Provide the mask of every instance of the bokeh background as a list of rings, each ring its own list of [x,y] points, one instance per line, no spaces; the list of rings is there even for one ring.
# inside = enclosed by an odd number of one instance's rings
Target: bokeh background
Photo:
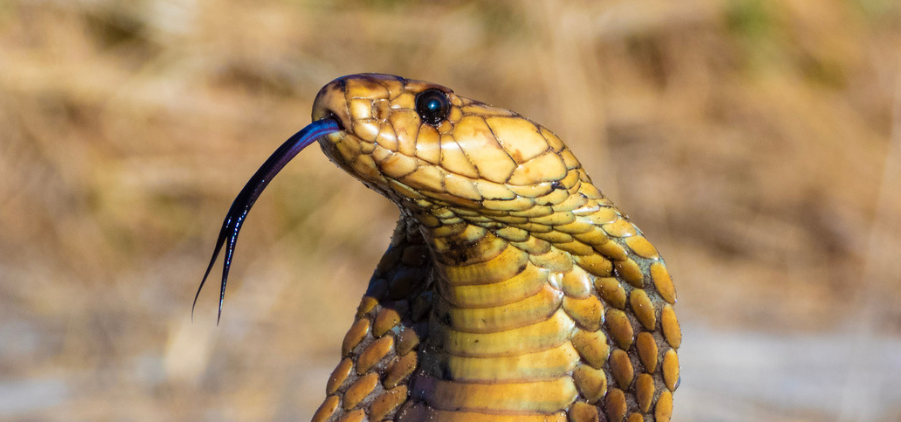
[[[337,76],[362,72],[384,72],[445,84],[463,95],[517,111],[551,128],[570,144],[598,185],[624,209],[664,253],[677,283],[683,332],[682,383],[675,402],[676,421],[901,421],[901,3],[895,0],[704,0],[421,2],[406,1],[8,0],[0,1],[0,421],[307,421],[324,397],[324,382],[338,361],[339,345],[370,275],[387,244],[397,215],[395,207],[341,172],[314,147],[298,156],[260,199],[242,233],[221,325],[216,326],[216,285],[202,293],[192,324],[191,303],[227,208],[246,180],[279,144],[310,121],[311,103],[320,87]]]

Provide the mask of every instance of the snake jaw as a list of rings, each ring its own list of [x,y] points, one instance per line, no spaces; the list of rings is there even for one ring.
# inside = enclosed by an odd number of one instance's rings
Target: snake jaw
[[[271,155],[249,180],[233,202],[224,220],[210,261],[196,293],[192,307],[192,314],[200,293],[222,248],[226,246],[223,269],[217,320],[217,324],[221,317],[228,276],[237,240],[241,227],[254,203],[266,187],[282,168],[302,150],[322,137],[341,131],[342,127],[338,120],[326,117],[322,119],[315,121],[292,136]]]

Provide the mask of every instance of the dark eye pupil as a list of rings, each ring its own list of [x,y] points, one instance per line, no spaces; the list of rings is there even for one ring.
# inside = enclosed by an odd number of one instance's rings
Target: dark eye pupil
[[[416,110],[422,120],[426,123],[432,125],[437,125],[447,117],[450,109],[447,97],[445,93],[437,89],[429,89],[418,94],[416,98]]]

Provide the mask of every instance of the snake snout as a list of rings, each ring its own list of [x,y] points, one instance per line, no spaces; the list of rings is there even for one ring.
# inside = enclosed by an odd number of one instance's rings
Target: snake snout
[[[343,130],[352,126],[348,109],[345,99],[345,82],[341,79],[337,79],[322,87],[314,101],[312,115],[313,121],[329,118],[335,119]]]

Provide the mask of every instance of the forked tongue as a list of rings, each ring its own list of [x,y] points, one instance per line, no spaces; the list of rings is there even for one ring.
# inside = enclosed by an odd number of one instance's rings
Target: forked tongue
[[[302,150],[319,139],[331,133],[342,130],[336,119],[327,118],[312,123],[293,135],[272,154],[250,179],[233,202],[224,220],[210,261],[196,294],[192,308],[192,314],[200,293],[223,246],[227,243],[223,268],[217,322],[221,317],[228,275],[237,239],[244,220],[257,199],[275,175],[292,159]]]

